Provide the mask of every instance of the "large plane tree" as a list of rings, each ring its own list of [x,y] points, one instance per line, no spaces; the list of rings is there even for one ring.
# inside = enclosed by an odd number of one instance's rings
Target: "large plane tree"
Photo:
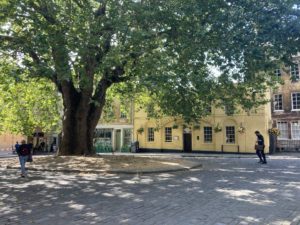
[[[54,83],[62,96],[64,108],[62,139],[60,155],[72,155],[93,154],[93,133],[105,105],[106,94],[110,87],[122,84],[122,91],[136,93],[142,91],[147,93],[164,114],[183,117],[188,120],[199,118],[207,113],[207,108],[211,103],[238,105],[248,110],[264,102],[263,96],[267,86],[274,82],[269,73],[282,62],[288,62],[291,56],[296,54],[299,48],[299,9],[293,0],[272,0],[264,1],[244,0],[238,1],[230,0],[70,0],[1,0],[0,5],[0,54],[15,61],[19,68],[20,73],[26,73],[33,77],[45,78]]]

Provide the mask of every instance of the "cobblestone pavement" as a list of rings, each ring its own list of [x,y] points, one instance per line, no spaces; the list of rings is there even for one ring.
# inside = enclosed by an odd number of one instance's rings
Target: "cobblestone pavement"
[[[269,160],[267,165],[258,164],[255,158],[210,158],[193,159],[203,162],[203,169],[183,172],[139,175],[75,174],[67,174],[52,172],[44,172],[30,171],[29,178],[20,178],[16,170],[0,170],[0,225],[21,224],[40,224],[44,225],[85,224],[118,225],[118,224],[137,225],[222,225],[263,224],[282,225],[289,224],[296,225],[300,224],[300,158],[293,158],[277,157]]]

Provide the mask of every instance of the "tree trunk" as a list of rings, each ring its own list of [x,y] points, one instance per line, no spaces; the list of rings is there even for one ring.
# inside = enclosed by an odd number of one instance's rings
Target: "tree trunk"
[[[62,137],[61,144],[59,150],[59,155],[91,155],[95,154],[95,150],[93,146],[93,142],[94,132],[98,122],[101,116],[102,110],[105,104],[106,89],[112,84],[106,81],[102,81],[101,86],[97,94],[97,103],[92,103],[94,99],[90,95],[91,92],[85,91],[78,92],[73,86],[72,82],[65,82],[62,86],[62,90],[64,106],[64,115],[63,122]]]
[[[87,122],[88,117],[85,117],[84,121],[78,121],[74,115],[69,115],[71,116],[65,116],[63,122],[63,126],[62,139],[61,146],[59,151],[59,155],[91,155],[95,153],[93,147],[93,135],[95,128],[96,127],[91,127],[88,121]],[[81,112],[83,116],[88,110],[85,110],[85,112]]]
[[[89,120],[89,107],[83,108],[77,106],[79,105],[70,105],[64,109],[65,114],[63,120],[63,125],[62,140],[59,152],[59,155],[90,155],[94,154],[93,141],[93,136],[96,125],[92,124]]]

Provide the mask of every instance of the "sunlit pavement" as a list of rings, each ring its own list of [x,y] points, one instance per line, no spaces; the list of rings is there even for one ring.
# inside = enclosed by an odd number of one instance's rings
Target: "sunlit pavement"
[[[300,158],[292,157],[271,157],[267,165],[258,164],[256,158],[195,158],[203,163],[203,168],[198,170],[183,172],[140,175],[70,174],[30,171],[28,178],[20,178],[18,172],[14,170],[0,170],[0,224],[41,224],[45,225],[72,224],[91,224],[116,225],[120,224],[137,225],[204,225],[267,224],[281,225],[290,224],[300,224]]]
[[[12,150],[4,150],[0,149],[0,159],[3,158],[10,158],[17,157],[17,154],[12,152]],[[49,152],[40,152],[36,155],[53,155],[56,153],[51,152],[53,153]]]
[[[16,157],[17,155],[12,153],[12,151],[10,150],[0,150],[0,158],[5,158]]]

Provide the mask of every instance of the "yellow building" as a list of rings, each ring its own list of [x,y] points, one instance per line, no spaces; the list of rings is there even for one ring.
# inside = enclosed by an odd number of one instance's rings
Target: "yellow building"
[[[255,153],[254,147],[256,139],[254,132],[259,129],[265,139],[265,152],[269,154],[269,139],[268,130],[272,125],[270,104],[266,104],[255,111],[249,113],[243,112],[229,116],[226,115],[225,110],[218,108],[212,108],[211,115],[202,119],[196,124],[186,124],[182,119],[164,118],[159,120],[149,119],[144,111],[136,111],[134,115],[134,139],[139,142],[139,148],[143,151],[159,151],[210,152],[239,153]]]

